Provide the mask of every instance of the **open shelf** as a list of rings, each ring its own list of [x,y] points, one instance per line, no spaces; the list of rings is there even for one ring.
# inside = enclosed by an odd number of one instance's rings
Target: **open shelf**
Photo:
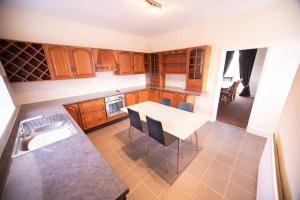
[[[8,78],[12,82],[21,82],[32,81],[51,80],[51,78],[48,66],[43,49],[41,44],[26,42],[22,42],[0,39],[0,59]]]

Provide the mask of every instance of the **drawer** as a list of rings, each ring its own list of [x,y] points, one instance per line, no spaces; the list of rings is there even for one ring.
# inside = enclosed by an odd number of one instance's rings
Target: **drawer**
[[[94,100],[93,100],[82,102],[79,104],[81,110],[93,110],[95,108],[104,108],[105,102],[104,104],[104,99],[96,99]]]

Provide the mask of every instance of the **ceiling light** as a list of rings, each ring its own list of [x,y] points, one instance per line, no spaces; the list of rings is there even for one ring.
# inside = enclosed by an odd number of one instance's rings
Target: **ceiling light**
[[[162,6],[162,4],[154,0],[145,0],[146,2],[152,6],[157,8],[161,8]]]

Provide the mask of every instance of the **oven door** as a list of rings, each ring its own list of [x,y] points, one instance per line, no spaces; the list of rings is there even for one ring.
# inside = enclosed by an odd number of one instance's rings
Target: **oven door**
[[[117,101],[106,102],[106,108],[107,116],[108,118],[119,114],[124,112],[120,110],[120,109],[124,107],[125,103],[124,100],[115,100]]]

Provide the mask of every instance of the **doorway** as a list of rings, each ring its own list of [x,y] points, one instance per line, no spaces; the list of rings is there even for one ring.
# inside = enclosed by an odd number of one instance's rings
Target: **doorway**
[[[217,121],[225,123],[245,129],[247,128],[248,123],[252,108],[259,82],[260,77],[264,63],[267,51],[267,48],[258,48],[256,49],[245,49],[241,50],[227,51],[225,61],[220,92],[220,95],[217,113]]]

